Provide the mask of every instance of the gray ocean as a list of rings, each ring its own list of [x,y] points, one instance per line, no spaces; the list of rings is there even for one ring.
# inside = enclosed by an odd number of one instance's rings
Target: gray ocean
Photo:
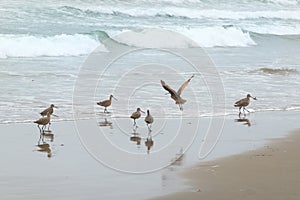
[[[200,76],[196,75],[182,95],[188,101],[184,106],[184,112],[180,112],[177,105],[168,97],[160,86],[160,79],[164,79],[169,85],[176,89],[195,72],[183,67],[175,73],[181,75],[180,81],[168,70],[160,72],[157,68],[146,67],[146,73],[152,77],[155,84],[143,86],[143,70],[128,73],[127,69],[140,63],[151,63],[153,57],[164,56],[170,69],[177,64],[177,60],[147,48],[151,45],[151,40],[140,42],[129,37],[121,40],[123,45],[133,46],[139,42],[140,51],[124,58],[104,76],[104,80],[115,80],[107,87],[96,86],[95,102],[106,99],[112,92],[118,100],[111,109],[114,117],[127,117],[136,107],[151,108],[156,116],[162,116],[160,109],[170,110],[163,116],[175,117],[179,115],[189,117],[236,114],[238,110],[232,106],[234,102],[250,93],[259,99],[249,107],[251,112],[298,110],[300,109],[300,0],[267,0],[243,1],[233,0],[229,1],[217,0],[208,1],[198,0],[168,0],[156,1],[152,0],[108,1],[22,1],[16,0],[8,2],[1,0],[0,5],[0,86],[1,91],[0,110],[0,123],[30,122],[39,117],[38,113],[52,103],[59,107],[55,112],[59,117],[52,120],[72,120],[74,87],[80,71],[85,64],[89,55],[97,48],[97,54],[104,54],[108,51],[103,41],[109,38],[118,38],[118,35],[133,31],[137,36],[146,34],[153,28],[173,31],[194,41],[205,51],[217,70],[223,84],[225,97],[225,113],[212,113],[209,92]],[[161,41],[161,47],[184,48],[193,48],[184,42],[173,43]],[[82,105],[82,117],[88,117],[95,112],[102,112],[102,107],[89,111]],[[133,85],[138,88],[123,90],[117,87],[121,85],[125,88],[133,80],[137,80]],[[194,113],[194,105],[200,106]]]

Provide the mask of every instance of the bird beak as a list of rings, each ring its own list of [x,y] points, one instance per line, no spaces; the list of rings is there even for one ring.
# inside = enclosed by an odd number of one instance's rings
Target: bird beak
[[[117,99],[113,96],[113,100],[114,98],[117,102],[119,100]]]
[[[255,100],[257,100],[257,98],[255,97],[250,96]]]
[[[140,111],[145,114],[145,112],[141,110]]]

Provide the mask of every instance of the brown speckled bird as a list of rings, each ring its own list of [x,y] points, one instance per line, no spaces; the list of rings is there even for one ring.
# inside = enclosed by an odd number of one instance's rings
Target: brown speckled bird
[[[152,116],[153,115],[151,115],[149,110],[147,110],[147,116],[146,116],[144,121],[146,122],[149,132],[153,131],[151,129],[152,124],[154,120]]]
[[[49,113],[51,114],[49,115],[52,115],[54,111],[54,108],[58,108],[53,104],[51,104],[49,108],[46,109],[39,113],[43,116],[46,116],[48,112]]]
[[[140,108],[136,108],[138,109],[134,112],[132,114],[130,117],[131,118],[134,120],[134,125],[136,125],[136,121],[135,120],[139,118],[140,118],[141,114],[141,112],[143,113],[145,112],[140,109]]]
[[[43,129],[47,126],[46,125],[50,123],[50,116],[51,116],[50,112],[48,112],[46,117],[43,117],[33,122],[39,124],[37,125],[40,131],[41,132],[45,130]],[[42,129],[41,130],[40,125],[42,125]]]
[[[255,97],[253,97],[249,94],[247,94],[246,98],[244,98],[238,101],[234,104],[235,107],[239,107],[239,114],[241,114],[241,108],[243,108],[244,115],[245,113],[245,109],[248,113],[249,112],[245,107],[249,105],[250,101],[250,98],[254,98],[252,99],[257,100],[257,98]]]
[[[113,97],[116,101],[117,99],[112,95],[111,94],[108,100],[101,101],[97,103],[97,105],[105,107],[104,109],[104,113],[108,113],[107,108],[107,107],[111,106]]]

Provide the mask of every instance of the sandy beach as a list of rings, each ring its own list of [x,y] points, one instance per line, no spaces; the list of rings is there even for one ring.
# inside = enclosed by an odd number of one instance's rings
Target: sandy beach
[[[38,129],[34,123],[8,124],[0,125],[2,137],[1,148],[0,190],[1,198],[7,200],[30,199],[79,199],[117,199],[121,196],[125,199],[225,199],[298,199],[300,194],[298,190],[300,171],[298,157],[300,136],[298,131],[288,133],[299,128],[297,123],[300,113],[296,111],[253,113],[247,116],[251,126],[242,121],[236,120],[236,116],[226,116],[225,122],[221,136],[216,146],[206,159],[200,161],[197,157],[210,118],[199,118],[200,124],[197,136],[184,154],[181,159],[172,164],[177,154],[173,154],[173,149],[177,150],[181,148],[179,143],[188,143],[183,136],[192,133],[196,124],[192,119],[183,119],[181,128],[183,135],[179,136],[177,143],[167,143],[175,136],[172,130],[177,119],[166,120],[164,128],[158,132],[162,119],[156,119],[157,123],[153,125],[153,144],[149,153],[146,145],[147,137],[146,126],[142,120],[137,122],[140,127],[138,131],[141,135],[140,145],[131,139],[131,134],[124,134],[120,127],[129,133],[133,122],[129,119],[119,119],[107,118],[108,126],[103,126],[103,119],[98,118],[99,124],[92,120],[82,121],[83,125],[89,122],[78,134],[75,121],[53,121],[50,132],[41,140]],[[103,156],[107,153],[113,159],[116,165],[132,170],[136,168],[139,173],[148,161],[155,167],[160,163],[169,161],[170,165],[162,169],[149,173],[134,174],[121,172],[98,160],[96,156]],[[133,158],[121,157],[110,147],[103,153],[95,154],[99,150],[103,149],[105,142],[91,134],[99,135],[103,134],[112,144],[116,145],[126,153],[130,153]],[[90,136],[95,142],[95,146],[83,146],[84,136]],[[166,145],[170,150],[169,154],[161,155]],[[94,124],[94,130],[90,124]]]
[[[259,149],[236,155],[203,163],[190,168],[180,175],[187,179],[187,184],[192,187],[187,191],[181,192],[170,195],[157,198],[162,200],[175,199],[215,199],[252,199],[277,200],[285,199],[294,200],[299,199],[300,195],[299,187],[300,181],[300,165],[299,154],[300,148],[299,144],[300,140],[300,129],[292,132],[286,137],[278,139],[274,139]]]

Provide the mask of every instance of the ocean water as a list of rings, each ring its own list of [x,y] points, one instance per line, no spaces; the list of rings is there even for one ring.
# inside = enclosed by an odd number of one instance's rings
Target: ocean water
[[[232,1],[214,0],[209,1],[199,0],[168,0],[158,1],[152,0],[108,1],[22,1],[16,0],[8,2],[1,0],[0,5],[0,86],[1,91],[0,110],[0,123],[30,122],[39,117],[39,112],[53,103],[59,107],[55,112],[59,117],[52,120],[73,120],[73,104],[74,87],[80,72],[92,52],[97,48],[97,53],[105,55],[109,51],[103,41],[110,38],[129,46],[138,46],[145,49],[128,56],[116,63],[111,72],[105,75],[105,80],[112,80],[116,82],[113,88],[97,86],[94,104],[98,101],[105,99],[114,91],[114,95],[120,100],[111,108],[114,117],[125,117],[139,106],[145,109],[150,108],[156,116],[182,117],[191,117],[234,114],[239,111],[233,107],[234,102],[249,93],[257,97],[257,101],[251,103],[250,111],[259,112],[274,110],[300,110],[300,0],[253,0]],[[125,72],[132,65],[151,64],[151,59],[161,56],[170,68],[180,62],[171,56],[148,47],[167,48],[194,48],[190,43],[162,40],[153,46],[151,39],[139,41],[138,37],[149,34],[153,28],[173,31],[191,39],[205,51],[217,70],[223,84],[225,97],[225,113],[212,113],[209,92],[201,76],[182,65],[182,69],[172,72],[153,67],[147,67],[133,73]],[[182,113],[170,98],[164,94],[163,89],[158,90],[160,79],[164,79],[171,87],[178,88],[184,80],[190,77],[194,73],[196,75],[182,95],[187,100]],[[130,85],[139,85],[130,81],[143,83],[143,73],[151,76],[154,86],[149,83],[144,88],[130,89]],[[101,109],[87,110],[85,105],[81,105],[82,118],[89,117],[96,112],[101,112]],[[134,30],[136,38],[118,37]],[[181,74],[180,83],[175,74]],[[193,112],[196,104],[199,108],[197,112]]]

